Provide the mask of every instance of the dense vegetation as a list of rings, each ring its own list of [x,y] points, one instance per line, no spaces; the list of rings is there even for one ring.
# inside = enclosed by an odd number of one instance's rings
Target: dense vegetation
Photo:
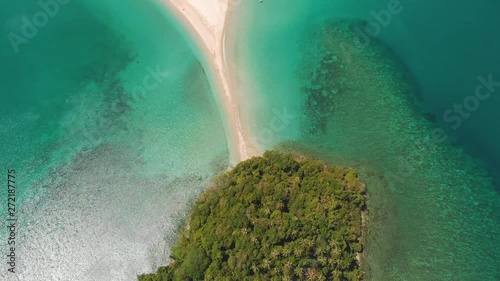
[[[159,269],[157,273],[139,276],[139,281],[178,280],[360,280],[362,276],[357,255],[362,249],[361,237],[362,231],[362,211],[365,207],[364,186],[359,180],[354,170],[329,166],[319,161],[304,159],[275,152],[267,152],[261,157],[256,157],[238,164],[235,168],[216,179],[213,185],[198,200],[186,226],[180,234],[180,240],[174,248],[171,263]]]

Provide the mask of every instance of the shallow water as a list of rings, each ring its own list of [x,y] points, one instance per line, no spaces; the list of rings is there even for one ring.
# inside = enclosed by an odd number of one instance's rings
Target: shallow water
[[[224,129],[204,71],[196,53],[170,15],[162,12],[153,2],[121,1],[73,1],[63,6],[24,44],[20,44],[17,53],[8,40],[1,40],[0,91],[3,105],[0,111],[2,143],[0,150],[3,156],[0,162],[2,169],[15,168],[18,179],[17,200],[19,227],[16,243],[17,264],[16,268],[18,280],[135,280],[138,273],[151,272],[168,260],[168,245],[175,237],[175,232],[192,201],[216,174],[228,166],[228,155]],[[13,32],[22,35],[23,16],[30,18],[43,9],[34,1],[1,1],[0,20],[4,33]],[[1,278],[16,278],[7,273],[6,263],[2,262]],[[1,212],[6,213],[6,197],[2,197]],[[6,251],[6,239],[1,238],[2,253]],[[0,237],[7,237],[3,227]]]

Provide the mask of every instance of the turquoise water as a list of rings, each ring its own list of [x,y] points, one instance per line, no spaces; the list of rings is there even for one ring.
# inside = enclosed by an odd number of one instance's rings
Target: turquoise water
[[[0,93],[1,99],[0,120],[2,169],[15,168],[18,176],[17,201],[19,224],[16,252],[18,257],[16,276],[7,274],[7,266],[3,261],[0,279],[15,280],[134,280],[138,273],[151,272],[168,260],[168,245],[175,236],[175,231],[194,197],[209,183],[212,176],[228,166],[228,154],[224,129],[204,71],[198,59],[198,53],[185,38],[175,21],[150,1],[82,1],[74,0],[54,10],[54,15],[23,43],[14,48],[6,35],[0,42]],[[23,17],[31,18],[44,9],[35,1],[9,1],[1,0],[0,21],[3,34],[15,33],[23,36]],[[7,234],[2,226],[0,245],[2,253],[6,252]],[[2,197],[0,211],[6,213],[6,197]]]
[[[427,1],[400,1],[403,8],[367,45],[353,34],[352,29],[366,27],[361,20],[374,20],[370,12],[387,8],[388,1],[301,1],[267,0],[262,4],[249,0],[236,7],[237,23],[231,27],[228,43],[237,60],[242,108],[254,133],[254,141],[261,149],[277,147],[303,151],[341,165],[355,166],[369,186],[370,198],[369,236],[364,258],[369,280],[500,280],[500,231],[499,202],[500,133],[494,123],[498,118],[498,90],[456,128],[442,114],[474,93],[480,75],[500,80],[497,4],[493,0],[450,4]],[[43,9],[34,1],[1,1],[0,20],[4,36],[0,43],[0,95],[1,167],[17,169],[19,219],[17,276],[22,280],[135,280],[136,273],[151,272],[167,261],[169,245],[193,198],[209,183],[212,176],[228,166],[228,153],[223,124],[198,52],[180,26],[150,1],[74,0],[63,6],[25,43],[12,47],[8,33],[23,34],[23,16],[31,18]],[[445,130],[449,139],[445,142],[436,141],[433,132],[437,128]],[[3,268],[0,277],[17,280]],[[6,213],[6,202],[2,198],[0,212]],[[3,253],[7,241],[0,239]],[[285,122],[276,127],[276,118]],[[3,226],[0,237],[7,237]]]
[[[247,98],[249,106],[245,113],[256,136],[254,140],[262,149],[277,147],[305,152],[341,165],[356,166],[368,186],[370,214],[368,239],[364,257],[368,280],[500,280],[500,229],[498,175],[499,167],[499,132],[495,122],[499,117],[498,108],[500,101],[495,92],[455,128],[457,121],[452,122],[442,117],[445,112],[474,93],[480,76],[493,75],[494,81],[500,80],[498,35],[498,3],[491,1],[447,4],[428,1],[401,1],[391,19],[377,36],[362,37],[355,30],[363,30],[374,17],[372,13],[387,9],[389,1],[334,1],[294,2],[277,1],[247,2],[239,6],[235,17],[240,23],[231,30],[236,38],[234,45],[239,67],[239,95]],[[272,125],[279,111],[288,113],[280,126]],[[449,138],[445,141],[435,135],[436,129],[442,129]]]

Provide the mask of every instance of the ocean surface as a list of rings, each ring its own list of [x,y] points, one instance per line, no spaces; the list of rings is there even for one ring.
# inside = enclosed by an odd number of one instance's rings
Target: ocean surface
[[[457,280],[461,281],[500,280],[500,130],[497,123],[500,118],[500,71],[499,2],[491,0],[470,2],[402,1],[333,0],[301,1],[269,0],[239,2],[233,17],[238,23],[228,31],[236,38],[232,43],[237,67],[238,93],[248,104],[244,113],[254,133],[254,141],[261,149],[278,148],[305,153],[337,164],[356,167],[367,185],[370,209],[367,242],[363,257],[368,280]]]
[[[46,11],[37,1],[14,1],[0,0],[0,22],[2,37],[0,44],[0,148],[3,183],[0,210],[2,215],[0,235],[1,263],[0,280],[135,280],[138,273],[152,272],[168,261],[169,245],[175,238],[177,228],[196,197],[210,182],[213,176],[228,167],[228,152],[223,124],[198,54],[171,15],[160,10],[153,1],[73,0],[64,5],[48,6]],[[8,232],[6,227],[7,209],[7,169],[16,169],[16,215],[18,219],[16,241],[16,275],[8,273],[6,261]]]
[[[260,150],[275,148],[303,152],[337,164],[356,167],[369,190],[369,213],[367,244],[363,258],[368,280],[451,280],[455,281],[500,280],[500,131],[497,124],[500,116],[500,88],[487,80],[500,81],[499,2],[491,0],[449,4],[430,1],[342,0],[293,1],[231,1],[234,14],[226,41],[228,54],[235,57],[241,108]],[[71,0],[62,5],[43,7],[36,1],[0,1],[0,21],[3,37],[0,41],[0,153],[0,166],[6,178],[8,169],[16,169],[16,202],[18,225],[16,240],[16,276],[7,272],[8,265],[2,260],[0,280],[135,280],[136,273],[151,272],[168,261],[169,248],[195,197],[209,184],[213,176],[229,166],[224,124],[204,68],[204,61],[185,29],[153,1]],[[7,253],[7,195],[1,197],[0,250]],[[462,104],[462,114],[455,111],[454,104]]]

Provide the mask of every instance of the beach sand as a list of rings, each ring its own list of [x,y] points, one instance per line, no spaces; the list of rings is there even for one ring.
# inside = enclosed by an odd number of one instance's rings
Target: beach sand
[[[233,91],[235,82],[226,63],[225,42],[225,34],[228,15],[232,8],[231,4],[231,0],[161,0],[160,2],[166,5],[171,11],[175,13],[186,26],[193,34],[197,42],[202,50],[211,69],[207,70],[212,72],[216,85],[214,91],[218,94],[223,107],[223,117],[226,122],[225,126],[230,156],[231,156],[231,163],[235,164],[251,157],[257,155],[257,150],[251,145],[249,131],[242,121],[237,98]]]

